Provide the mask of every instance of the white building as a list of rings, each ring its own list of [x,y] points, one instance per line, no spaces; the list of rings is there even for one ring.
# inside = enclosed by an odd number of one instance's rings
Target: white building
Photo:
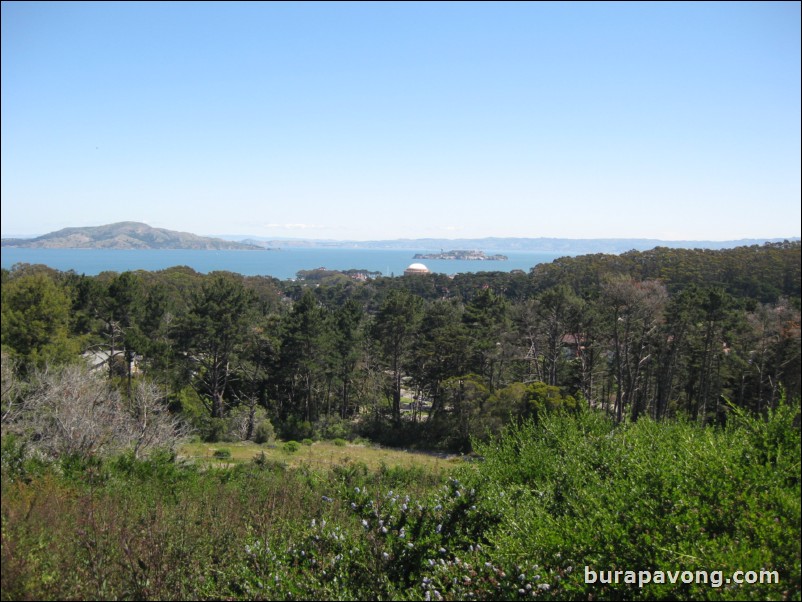
[[[424,264],[420,263],[413,263],[406,268],[403,275],[408,275],[427,274],[431,272]]]

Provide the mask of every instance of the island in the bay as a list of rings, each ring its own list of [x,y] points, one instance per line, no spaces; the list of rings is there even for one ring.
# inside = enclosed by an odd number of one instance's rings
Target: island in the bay
[[[508,260],[508,257],[500,254],[488,255],[481,251],[475,250],[451,250],[451,251],[436,253],[419,253],[414,255],[413,259],[431,259],[454,260],[501,261]]]
[[[204,237],[193,234],[152,227],[144,223],[127,221],[96,227],[73,227],[64,229],[31,239],[2,239],[2,247],[41,248],[131,249],[192,249],[215,250],[260,250],[264,248],[256,245],[229,241],[217,238]]]

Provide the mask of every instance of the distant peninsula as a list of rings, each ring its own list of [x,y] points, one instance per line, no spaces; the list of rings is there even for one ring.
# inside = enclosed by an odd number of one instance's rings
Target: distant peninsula
[[[508,257],[500,254],[488,255],[481,251],[475,250],[454,250],[450,251],[437,253],[428,253],[424,254],[420,253],[414,255],[413,259],[455,260],[493,261],[503,261],[508,260]]]
[[[263,247],[251,244],[229,241],[217,238],[204,237],[193,234],[152,227],[143,223],[129,221],[94,227],[70,227],[34,238],[26,239],[17,238],[1,239],[2,247],[67,249],[114,249],[123,250],[168,249],[201,250],[264,250]]]

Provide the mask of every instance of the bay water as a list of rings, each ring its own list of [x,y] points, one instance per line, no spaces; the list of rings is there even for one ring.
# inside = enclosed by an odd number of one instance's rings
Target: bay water
[[[72,270],[79,274],[96,275],[104,271],[121,272],[131,270],[157,271],[175,266],[187,266],[201,273],[223,270],[241,274],[270,276],[283,280],[295,278],[298,271],[322,268],[333,270],[362,269],[381,273],[385,276],[400,276],[411,263],[423,263],[433,272],[448,274],[496,271],[528,270],[539,263],[550,262],[563,254],[503,251],[509,259],[505,261],[449,260],[421,260],[413,258],[416,253],[431,253],[431,250],[320,248],[289,248],[277,250],[119,250],[97,249],[34,249],[5,247],[0,250],[1,266],[10,270],[16,263],[43,264],[61,271]],[[487,255],[497,251],[486,250]]]

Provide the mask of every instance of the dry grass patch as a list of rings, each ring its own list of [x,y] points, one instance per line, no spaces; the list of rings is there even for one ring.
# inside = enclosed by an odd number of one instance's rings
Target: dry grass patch
[[[458,456],[383,448],[377,446],[349,443],[343,446],[326,441],[316,442],[311,445],[300,445],[296,452],[285,451],[284,442],[280,442],[270,445],[261,445],[250,442],[220,443],[208,443],[200,442],[185,444],[179,451],[179,458],[215,466],[228,465],[250,461],[264,453],[266,461],[283,463],[292,469],[303,465],[324,470],[350,463],[362,463],[372,470],[377,470],[383,465],[387,467],[421,467],[436,473],[446,471],[461,463],[461,458]],[[228,450],[231,454],[224,459],[219,457],[221,450]]]

